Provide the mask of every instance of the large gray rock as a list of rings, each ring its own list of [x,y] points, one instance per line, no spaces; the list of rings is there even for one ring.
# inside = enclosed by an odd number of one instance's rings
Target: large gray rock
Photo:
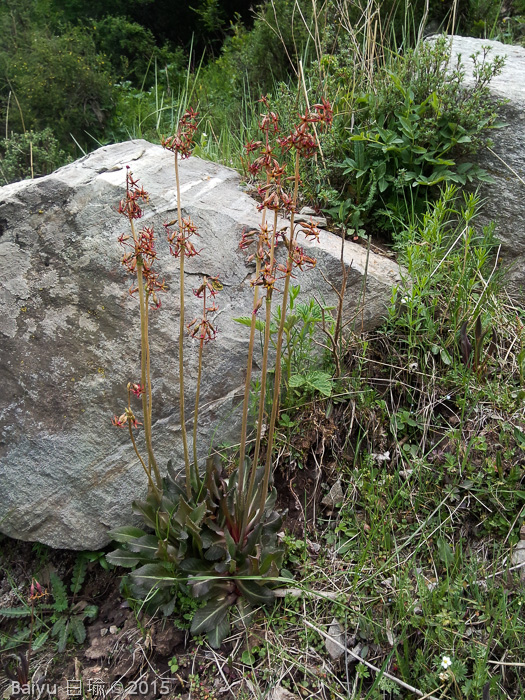
[[[126,403],[126,383],[140,379],[138,303],[126,293],[132,281],[119,264],[122,253],[116,237],[127,229],[127,221],[115,210],[125,191],[126,164],[151,196],[143,221],[154,225],[158,236],[159,268],[171,286],[160,310],[151,314],[154,437],[158,462],[162,467],[171,456],[175,464],[182,465],[178,405],[177,356],[178,320],[178,262],[168,255],[162,223],[177,216],[172,154],[142,140],[105,147],[41,179],[13,184],[0,189],[0,436],[0,530],[13,537],[74,549],[99,548],[108,542],[107,530],[130,521],[130,501],[145,494],[145,480],[126,433],[111,426],[112,414],[121,414]],[[241,189],[236,171],[194,158],[180,162],[183,207],[199,226],[201,255],[188,262],[188,287],[197,285],[199,274],[220,275],[225,287],[218,299],[218,340],[206,347],[206,369],[202,387],[200,442],[202,455],[214,445],[238,442],[238,404],[246,369],[247,329],[231,320],[250,311],[252,267],[238,245],[243,228],[256,226],[260,219],[255,202]],[[341,279],[339,238],[323,232],[320,244],[308,244],[318,260],[318,268],[297,277],[306,299],[313,295],[334,304],[334,294],[323,275],[337,285]],[[397,267],[392,261],[370,254],[364,313],[357,316],[357,329],[374,327],[381,321],[393,284],[399,280]],[[344,262],[352,265],[345,305],[346,318],[354,314],[360,295],[366,263],[366,250],[347,242]],[[191,422],[197,365],[197,347],[187,337],[185,370],[188,428]],[[190,320],[199,313],[199,301],[189,293],[186,317]]]
[[[477,161],[494,178],[495,184],[483,184],[479,190],[485,202],[479,222],[485,224],[495,221],[496,233],[502,244],[501,253],[507,270],[508,291],[511,296],[522,302],[525,298],[525,48],[482,39],[453,36],[451,65],[455,64],[460,53],[465,69],[465,86],[474,83],[472,55],[483,51],[483,47],[491,47],[487,57],[506,56],[506,61],[502,73],[493,79],[489,85],[491,95],[497,100],[509,100],[502,106],[500,114],[507,127],[492,131],[490,136],[493,143],[491,150],[486,149],[477,157]]]

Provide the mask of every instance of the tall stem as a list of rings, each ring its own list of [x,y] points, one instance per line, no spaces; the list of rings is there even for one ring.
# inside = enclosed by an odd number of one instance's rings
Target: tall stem
[[[287,266],[284,285],[282,306],[276,346],[274,389],[272,408],[268,431],[266,459],[258,511],[255,518],[255,525],[261,520],[267,497],[272,465],[272,449],[276,422],[279,406],[281,382],[281,362],[282,346],[289,293],[290,282],[293,266],[293,259],[295,227],[294,214],[298,196],[299,174],[299,151],[296,151],[295,168],[295,178],[292,210],[290,220],[290,231]]]
[[[179,383],[180,397],[179,401],[180,411],[180,421],[185,463],[186,487],[187,498],[191,500],[192,492],[192,477],[185,421],[184,390],[184,332],[185,328],[184,321],[184,265],[185,251],[183,245],[180,255],[180,314],[179,337]],[[180,192],[180,184],[177,153],[175,153],[175,170],[177,194],[177,211],[179,232],[182,232],[182,216]]]
[[[201,382],[202,368],[203,346],[204,343],[202,339],[199,346],[198,367],[197,386],[196,390],[194,414],[193,435],[193,450],[194,468],[197,479],[199,479],[199,475],[197,451],[197,438],[198,416]]]
[[[262,431],[265,409],[265,402],[267,379],[268,361],[270,341],[271,314],[272,298],[272,292],[271,288],[267,290],[266,299],[266,307],[265,330],[263,349],[263,359],[261,371],[261,382],[256,440],[253,458],[251,463],[250,476],[246,497],[245,505],[250,503],[255,485],[255,482],[262,435]],[[275,210],[271,242],[269,267],[273,268],[275,253],[275,242],[277,231],[278,212]],[[241,540],[242,541],[250,518],[249,507],[244,509],[242,517]]]
[[[151,482],[151,471],[154,471],[157,488],[161,488],[162,481],[160,475],[153,451],[152,442],[151,413],[151,399],[152,401],[149,361],[148,315],[146,292],[144,287],[143,268],[142,260],[137,260],[137,276],[139,297],[140,317],[141,339],[141,381],[143,390],[142,395],[142,400],[144,423],[144,433],[148,457],[148,466]],[[136,240],[136,234],[133,220],[131,220],[131,229],[134,240]]]
[[[258,306],[259,294],[259,290],[258,286],[254,286],[253,310],[251,319],[247,366],[244,394],[242,416],[238,474],[238,491],[239,497],[237,500],[238,506],[243,512],[245,503],[244,494],[245,460],[247,433],[248,413],[251,385],[251,381],[256,324],[256,313]],[[260,273],[260,258],[256,254],[256,264],[255,279],[257,279]],[[265,226],[267,209],[265,208],[262,215],[262,222],[261,227]],[[267,173],[267,185],[271,179]]]

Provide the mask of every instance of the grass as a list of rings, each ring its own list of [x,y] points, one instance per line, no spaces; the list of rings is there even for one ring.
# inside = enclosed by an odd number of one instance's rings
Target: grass
[[[181,678],[173,695],[210,700],[215,697],[268,698],[276,685],[288,689],[297,697],[363,700],[389,700],[393,698],[439,698],[443,700],[516,700],[525,696],[525,612],[524,568],[515,556],[525,520],[525,313],[504,294],[498,244],[491,229],[477,226],[480,199],[448,185],[422,215],[412,212],[409,222],[392,221],[393,246],[406,271],[404,283],[394,290],[384,325],[369,335],[346,334],[339,371],[328,397],[291,387],[278,423],[276,464],[281,509],[290,509],[281,538],[287,553],[279,582],[279,596],[274,608],[256,611],[247,623],[241,620],[221,650],[212,650],[201,637],[177,645],[167,665],[161,652],[148,656],[145,641],[156,622],[145,618],[123,582],[122,590],[140,621],[135,650],[145,658],[126,684],[147,672],[156,677]],[[205,111],[194,154],[243,169],[240,147],[257,129],[256,112],[247,87],[238,112],[239,129],[231,129]],[[170,129],[187,97],[195,88],[188,75],[179,99],[166,104],[159,84],[132,110],[134,95],[128,93],[120,106],[130,110],[123,127],[129,136],[158,137]],[[365,67],[371,51],[383,62],[387,42],[369,10],[361,16],[362,34],[351,34]],[[20,649],[28,634],[12,618],[2,618],[0,652]],[[17,579],[13,562],[4,565],[3,578],[16,606],[23,586],[37,573],[33,561]],[[186,630],[196,601],[180,597],[175,624]],[[32,658],[45,659],[56,651],[51,638]],[[337,482],[341,496],[334,504],[322,500]],[[404,35],[420,33],[407,19]],[[280,86],[280,93],[294,104],[290,90]],[[323,358],[322,371],[330,369],[331,358]],[[304,368],[287,366],[288,377]],[[316,41],[316,52],[321,55],[324,46]]]
[[[525,692],[525,671],[522,648],[525,626],[522,568],[512,557],[525,517],[525,441],[523,361],[524,314],[506,298],[495,264],[498,248],[490,230],[475,227],[478,202],[449,187],[416,227],[401,234],[396,247],[407,264],[407,284],[395,292],[386,325],[371,334],[348,337],[341,372],[328,399],[318,395],[286,404],[287,420],[279,425],[277,482],[282,506],[291,508],[281,538],[288,551],[281,574],[279,598],[273,609],[256,611],[248,624],[240,623],[221,650],[212,650],[199,638],[177,652],[169,671],[155,656],[148,662],[160,679],[180,677],[193,698],[218,697],[217,683],[235,697],[266,698],[276,684],[300,697],[375,700],[400,697],[475,700],[483,698],[522,698]],[[466,319],[466,336],[475,342],[475,318],[478,312],[491,331],[482,344],[476,368],[473,348],[468,359],[461,352],[461,329]],[[340,481],[340,501],[326,506],[320,502],[334,482]],[[181,599],[177,625],[187,628],[192,601]],[[13,646],[14,633],[3,627],[2,647]],[[50,640],[34,656],[49,653]],[[147,638],[148,620],[140,625]]]

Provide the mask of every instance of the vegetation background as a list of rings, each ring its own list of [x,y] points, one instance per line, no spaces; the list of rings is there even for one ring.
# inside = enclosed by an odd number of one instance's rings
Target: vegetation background
[[[482,53],[477,58],[477,81],[465,90],[460,65],[446,72],[449,48],[446,39],[424,42],[426,36],[440,31],[524,43],[525,0],[382,0],[274,0],[248,4],[239,0],[202,0],[176,4],[167,0],[3,0],[0,6],[0,178],[4,183],[41,175],[104,144],[138,137],[157,142],[174,131],[188,104],[200,113],[194,154],[236,167],[249,179],[242,145],[256,137],[261,93],[289,129],[303,107],[325,97],[334,105],[334,129],[320,138],[321,158],[301,170],[303,201],[329,215],[332,230],[367,247],[394,254],[406,269],[406,283],[395,289],[384,325],[370,336],[361,333],[357,319],[318,362],[311,361],[317,328],[333,341],[336,324],[329,312],[294,290],[286,333],[285,386],[279,422],[276,482],[281,500],[295,515],[281,535],[286,554],[281,576],[290,581],[289,594],[236,636],[222,659],[219,652],[196,673],[190,662],[196,647],[181,647],[169,662],[169,670],[194,697],[213,697],[215,678],[225,669],[237,697],[264,697],[276,681],[301,697],[379,699],[429,697],[481,700],[524,697],[525,594],[517,552],[525,548],[525,419],[525,313],[507,297],[497,263],[498,245],[492,228],[476,225],[480,204],[474,185],[490,179],[471,158],[501,124],[487,87],[503,63]],[[17,592],[15,606],[1,609],[0,651],[18,651],[32,638],[34,651],[83,643],[97,607],[75,607],[87,572],[106,561],[101,553],[86,553],[49,581],[52,603],[30,603]],[[44,569],[51,554],[35,544],[35,561],[19,575],[18,592]],[[178,593],[175,624],[188,630],[197,601]],[[347,649],[342,656],[327,645],[327,631]],[[7,554],[1,569],[6,581],[12,581]],[[127,578],[121,592],[136,606]],[[338,494],[320,504],[334,483]]]

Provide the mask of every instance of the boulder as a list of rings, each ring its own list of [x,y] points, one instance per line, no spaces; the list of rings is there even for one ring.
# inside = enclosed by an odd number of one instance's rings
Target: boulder
[[[507,100],[500,110],[501,120],[507,124],[504,128],[493,130],[490,135],[493,145],[480,153],[475,159],[494,179],[494,184],[482,184],[479,191],[485,203],[478,222],[485,225],[495,221],[496,227],[495,232],[501,243],[501,256],[506,269],[507,287],[508,294],[519,302],[525,299],[525,47],[509,45],[499,42],[458,36],[452,36],[451,66],[455,64],[460,54],[465,70],[464,84],[468,86],[474,83],[472,55],[483,51],[483,47],[489,47],[488,58],[505,55],[506,59],[502,73],[490,82],[489,88],[494,100]]]
[[[117,213],[118,201],[124,197],[127,164],[151,197],[142,221],[155,227],[158,238],[158,268],[171,286],[158,311],[152,312],[150,326],[155,450],[160,467],[171,457],[175,465],[182,465],[178,404],[178,262],[168,254],[162,223],[176,217],[176,194],[172,153],[142,140],[104,147],[42,179],[17,183],[0,188],[0,386],[0,531],[12,537],[41,542],[57,548],[96,549],[108,543],[107,530],[131,522],[131,500],[145,496],[146,482],[126,432],[111,426],[112,415],[124,412],[127,382],[140,380],[138,301],[127,293],[132,281],[120,264],[122,253],[116,237],[127,230],[127,220]],[[244,227],[256,227],[260,220],[257,204],[240,186],[240,177],[234,170],[193,157],[180,163],[182,201],[185,215],[190,215],[199,227],[201,255],[186,262],[188,291],[199,282],[201,273],[220,276],[225,288],[218,298],[218,340],[207,345],[201,400],[199,440],[201,456],[217,446],[238,443],[238,409],[246,368],[248,329],[232,320],[250,313],[252,265],[238,246]],[[396,264],[371,252],[367,265],[365,248],[346,242],[343,260],[351,269],[345,303],[345,318],[356,316],[366,268],[366,305],[355,321],[357,331],[380,324],[394,284],[400,280]],[[320,243],[306,244],[319,261],[315,270],[296,276],[303,300],[314,297],[334,305],[336,297],[327,280],[338,286],[341,280],[340,239],[323,231]],[[188,429],[191,433],[197,366],[197,345],[186,337],[185,372]],[[186,314],[189,321],[199,313],[199,300],[189,293]]]

